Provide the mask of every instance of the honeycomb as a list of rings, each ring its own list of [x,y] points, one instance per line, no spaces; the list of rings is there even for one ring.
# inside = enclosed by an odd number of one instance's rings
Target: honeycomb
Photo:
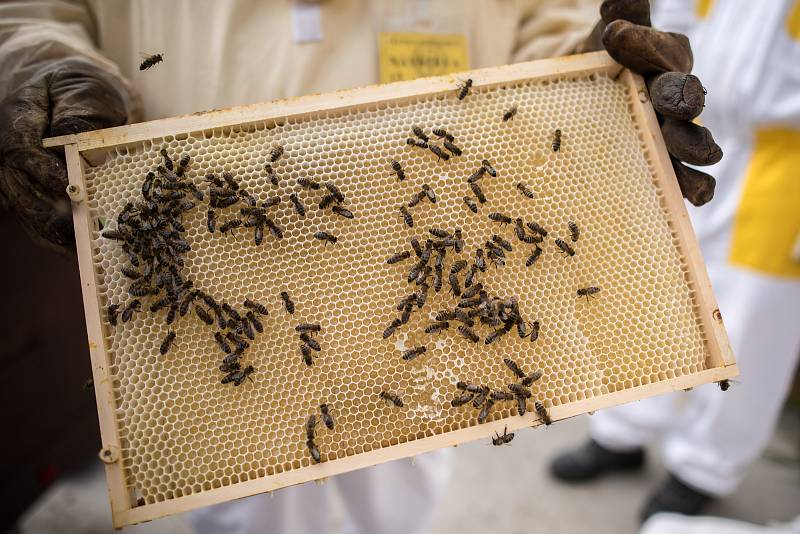
[[[269,307],[264,330],[247,350],[247,362],[257,369],[239,388],[220,384],[219,354],[210,329],[191,313],[177,321],[175,346],[163,357],[158,348],[169,327],[148,311],[112,328],[103,317],[125,481],[135,506],[153,504],[313,465],[305,443],[305,420],[327,402],[337,424],[333,431],[318,427],[316,441],[325,462],[476,425],[476,409],[450,406],[459,380],[501,388],[513,380],[502,359],[511,357],[526,371],[541,370],[544,377],[533,385],[533,398],[549,408],[705,370],[707,348],[685,265],[642,140],[644,135],[631,117],[631,89],[601,74],[475,87],[462,102],[455,91],[273,120],[258,124],[157,139],[111,152],[103,163],[86,169],[85,182],[93,228],[92,249],[101,307],[129,300],[121,270],[127,259],[117,243],[99,235],[128,201],[139,199],[142,177],[160,163],[159,149],[192,157],[187,177],[205,192],[204,174],[230,172],[259,200],[279,194],[284,201],[273,212],[286,237],[254,246],[251,229],[209,234],[203,207],[183,216],[190,250],[183,271],[202,290],[238,306],[248,297]],[[504,266],[477,276],[491,294],[517,298],[523,317],[542,325],[536,342],[509,333],[493,344],[471,343],[452,330],[432,336],[422,332],[436,311],[455,306],[453,294],[430,291],[427,305],[387,340],[380,333],[398,314],[394,305],[414,289],[405,280],[411,261],[388,265],[385,260],[431,228],[462,229],[466,247],[458,257],[471,260],[475,250],[496,232],[515,245]],[[492,210],[537,222],[549,230],[540,259],[529,269],[524,263],[533,248],[514,239],[513,225],[500,226],[486,217]],[[415,124],[426,129],[446,127],[464,153],[446,162],[405,142]],[[295,183],[300,178],[334,182],[341,190],[356,218],[349,220],[316,208],[324,191],[306,191]],[[321,351],[310,368],[303,363],[294,326],[301,322],[321,323]],[[489,201],[472,214],[461,199],[470,192],[466,180],[486,158],[499,174],[479,182]],[[412,208],[414,228],[404,225],[397,208],[428,183],[438,198]],[[581,232],[572,257],[558,253],[552,238],[569,239],[568,221],[576,221]],[[274,166],[281,180],[272,186],[264,171],[272,146],[283,145],[286,154]],[[497,403],[487,421],[516,416],[516,403]],[[384,388],[403,397],[404,408],[396,408],[378,397]],[[401,359],[402,351],[423,343],[429,350],[411,362]],[[309,211],[299,218],[287,197],[296,192]],[[312,236],[320,229],[338,235],[338,244],[326,245]],[[287,291],[297,306],[293,316],[284,312],[280,292]],[[402,163],[407,179],[398,181],[389,164],[392,158]],[[600,286],[594,298],[576,298],[577,288]],[[560,151],[551,149],[555,129],[563,131]],[[518,113],[505,123],[500,117],[514,105]],[[535,198],[521,195],[516,183],[525,183]],[[444,266],[447,274],[455,255],[451,251]]]

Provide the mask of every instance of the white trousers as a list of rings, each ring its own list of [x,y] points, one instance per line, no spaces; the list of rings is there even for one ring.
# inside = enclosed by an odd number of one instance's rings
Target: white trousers
[[[272,495],[260,495],[199,510],[190,515],[196,534],[218,534],[223,532],[238,534],[321,534],[328,531],[331,522],[328,514],[331,491],[336,488],[344,502],[347,514],[344,530],[346,534],[415,534],[426,531],[430,525],[436,507],[450,477],[452,464],[452,450],[444,449],[416,457],[413,462],[409,459],[395,461],[333,477],[320,485],[311,482],[277,491]]]
[[[724,265],[708,264],[708,270],[741,374],[726,393],[712,383],[687,393],[664,395],[598,412],[591,419],[591,437],[610,450],[622,451],[644,446],[658,439],[662,439],[664,460],[668,470],[689,485],[715,496],[722,496],[732,493],[744,477],[747,467],[763,450],[772,434],[793,378],[800,353],[800,281],[763,276]]]

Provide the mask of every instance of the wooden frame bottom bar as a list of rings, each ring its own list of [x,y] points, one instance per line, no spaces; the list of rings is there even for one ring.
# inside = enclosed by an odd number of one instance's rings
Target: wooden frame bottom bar
[[[400,444],[359,454],[355,456],[321,463],[302,470],[285,472],[237,484],[142,507],[118,512],[114,517],[115,528],[157,519],[169,515],[246,497],[376,465],[390,461],[412,457],[446,447],[451,447],[484,438],[488,439],[496,432],[502,433],[505,426],[510,431],[516,431],[525,427],[536,427],[541,424],[536,414],[531,411],[524,416],[513,417]],[[550,413],[553,422],[602,409],[658,395],[691,389],[697,386],[732,378],[738,375],[738,367],[733,364],[665,381],[632,388],[551,408]]]

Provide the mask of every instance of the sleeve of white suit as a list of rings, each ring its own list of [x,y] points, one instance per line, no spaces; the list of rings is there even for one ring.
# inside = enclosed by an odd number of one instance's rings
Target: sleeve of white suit
[[[85,2],[77,0],[39,0],[35,1],[13,1],[0,3],[0,102],[9,94],[24,84],[44,68],[51,68],[60,61],[66,59],[80,59],[90,62],[110,74],[109,78],[117,84],[121,95],[135,95],[134,91],[120,73],[116,65],[103,56],[95,47],[96,29],[90,7]],[[138,115],[140,104],[135,97],[131,96],[126,103],[130,116]]]
[[[600,18],[599,12],[600,0],[526,0],[521,7],[522,15],[512,56],[513,62],[518,62],[560,56],[572,53],[588,37],[596,23]]]

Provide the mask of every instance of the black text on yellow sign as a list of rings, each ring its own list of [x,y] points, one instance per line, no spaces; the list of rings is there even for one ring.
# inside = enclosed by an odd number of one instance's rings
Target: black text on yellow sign
[[[422,77],[448,74],[469,69],[469,63],[466,36],[459,34],[445,34],[382,32],[379,36],[380,83],[408,80]]]

